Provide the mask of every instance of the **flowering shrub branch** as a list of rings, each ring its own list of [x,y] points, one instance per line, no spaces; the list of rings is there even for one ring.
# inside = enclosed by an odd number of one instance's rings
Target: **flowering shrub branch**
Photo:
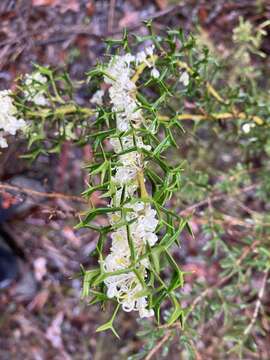
[[[102,251],[104,239],[104,228],[94,229],[101,233],[98,248],[101,269],[90,281],[87,272],[84,279],[96,286],[105,281],[107,298],[115,298],[122,306],[125,311],[138,311],[140,317],[154,316],[154,308],[158,317],[162,298],[170,297],[175,309],[169,321],[173,322],[182,315],[182,310],[173,291],[183,284],[183,275],[167,250],[178,239],[175,235],[180,233],[186,223],[177,216],[173,217],[154,198],[150,196],[147,190],[144,173],[146,169],[147,158],[152,152],[152,146],[144,140],[144,132],[158,133],[158,129],[151,129],[151,125],[144,117],[142,104],[138,101],[136,83],[146,67],[152,69],[149,75],[155,78],[157,71],[153,73],[157,56],[154,55],[154,47],[152,46],[134,56],[129,53],[122,55],[114,56],[106,68],[100,71],[104,76],[104,80],[109,86],[109,97],[116,123],[115,131],[108,131],[108,139],[114,153],[106,152],[101,145],[102,160],[91,167],[92,180],[100,172],[100,183],[92,187],[91,192],[101,188],[111,199],[109,208],[105,208],[103,212],[109,214],[110,227],[106,227],[106,233],[112,231],[111,237],[112,241],[110,254],[104,259]],[[166,257],[173,269],[173,276],[169,285],[164,282],[160,276],[159,259],[162,255]],[[166,166],[167,175],[174,178],[174,187],[179,187],[179,174]],[[90,227],[89,222],[101,209],[93,209],[86,217],[81,225]],[[161,232],[164,226],[173,237],[164,236],[158,244],[158,237],[156,231]],[[166,215],[166,222],[162,214],[162,210]]]
[[[77,227],[83,227],[98,233],[98,243],[92,255],[96,260],[96,266],[89,270],[82,268],[83,284],[82,296],[89,298],[91,304],[113,303],[114,309],[108,322],[98,327],[97,331],[112,330],[117,337],[113,322],[121,308],[126,312],[134,311],[141,318],[155,317],[157,325],[157,345],[152,349],[159,349],[180,327],[185,341],[186,332],[195,327],[197,306],[202,300],[215,293],[216,287],[196,291],[200,294],[192,301],[186,301],[190,306],[182,306],[184,278],[185,273],[179,267],[172,254],[179,251],[180,235],[184,229],[193,233],[174,199],[177,192],[187,192],[188,185],[201,181],[204,186],[205,176],[193,182],[183,170],[185,166],[184,162],[178,162],[171,155],[182,143],[186,134],[182,127],[182,121],[189,120],[195,122],[195,126],[206,126],[207,131],[213,126],[219,131],[218,125],[225,120],[238,131],[237,135],[249,143],[252,152],[258,151],[259,144],[254,142],[254,137],[260,132],[264,151],[269,152],[269,142],[265,133],[269,116],[268,99],[265,94],[259,98],[251,94],[248,86],[229,88],[220,76],[220,68],[206,50],[198,48],[192,36],[186,38],[182,31],[170,30],[163,36],[154,35],[149,25],[149,34],[132,40],[125,33],[122,40],[107,40],[110,58],[88,72],[86,82],[92,95],[88,106],[82,106],[76,103],[76,92],[82,84],[71,81],[68,74],[37,65],[33,73],[20,79],[14,92],[6,91],[0,92],[0,147],[6,147],[13,136],[21,134],[28,142],[28,152],[23,156],[34,161],[39,155],[60,152],[62,144],[68,140],[79,146],[91,144],[93,151],[93,160],[87,166],[91,178],[83,195],[90,200],[93,193],[98,193],[105,203],[104,207],[90,207]],[[229,256],[232,271],[228,272],[216,285],[223,286],[236,275],[236,270],[246,261],[236,252]],[[221,241],[222,249],[227,249],[221,238],[221,229],[211,222],[205,231]],[[254,316],[247,326],[246,335],[251,332],[256,321],[261,304],[261,294],[255,307]],[[229,183],[224,182],[222,192],[218,188],[217,199],[229,189],[231,194],[237,194]],[[269,264],[269,252],[261,251],[261,256],[265,264]],[[266,274],[262,289],[266,286],[269,268],[261,270]],[[207,204],[212,199],[208,196],[207,200],[199,201],[200,206]],[[192,197],[196,196],[198,189],[193,186]],[[139,50],[131,52],[130,43]],[[217,248],[215,243],[212,250],[217,253]],[[254,247],[248,242],[248,249]]]

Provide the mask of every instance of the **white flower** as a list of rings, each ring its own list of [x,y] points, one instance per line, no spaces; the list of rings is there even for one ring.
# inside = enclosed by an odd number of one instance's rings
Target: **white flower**
[[[119,253],[124,254],[127,256],[131,255],[130,254],[130,251],[128,243],[126,228],[124,226],[113,233],[112,234],[111,236],[112,240],[112,244],[111,248],[112,254],[116,254]],[[106,260],[108,258],[107,256]]]
[[[140,211],[144,210],[145,205],[144,204],[143,202],[137,201],[136,203],[131,205],[131,206],[135,212],[142,212]]]
[[[246,123],[242,125],[242,129],[244,133],[248,134],[255,125],[254,123]]]
[[[133,137],[131,135],[127,135],[122,137],[120,142],[119,138],[114,137],[110,138],[110,143],[116,153],[119,153],[125,150],[131,149],[131,148],[135,147],[135,145]],[[149,145],[145,145],[143,142],[141,137],[137,136],[136,139],[136,144],[137,148],[142,149],[149,151],[151,150],[151,146]]]
[[[45,96],[44,95],[45,91],[44,87],[46,84],[48,80],[45,76],[44,76],[39,72],[37,71],[33,73],[25,75],[25,82],[26,88],[24,92],[25,96],[28,101],[31,101],[37,105],[44,106],[48,104],[48,102]]]
[[[104,92],[103,90],[99,90],[97,91],[96,91],[90,100],[91,103],[93,104],[102,105],[103,101]]]
[[[184,86],[188,86],[189,82],[189,75],[187,71],[184,71],[180,76],[179,80]]]
[[[156,46],[152,45],[150,46],[145,49],[145,53],[149,56],[152,56],[154,52],[155,47]]]
[[[0,91],[0,147],[4,148],[8,146],[6,140],[3,136],[6,134],[15,135],[17,131],[25,127],[26,124],[24,120],[20,119],[17,119],[16,114],[17,114],[17,110],[13,103],[13,100],[11,96],[11,91],[7,90],[2,90],[4,91]]]
[[[116,252],[112,252],[112,253],[108,255],[104,261],[104,268],[106,272],[113,272],[119,270],[126,269],[129,265],[129,260],[127,255],[122,253],[121,247],[119,247]],[[116,275],[114,276],[108,277],[108,279],[111,278],[115,281],[119,278],[116,277],[121,275]],[[127,274],[120,274],[123,275],[129,275],[128,277],[129,279],[131,273],[132,278],[134,274],[131,272]]]
[[[136,58],[136,62],[137,64],[141,63],[145,61],[147,57],[147,54],[143,51],[139,51],[141,52],[137,53]]]
[[[140,317],[142,318],[146,317],[150,317],[154,315],[154,313],[153,309],[148,310],[147,308],[146,310],[147,302],[146,297],[141,297],[137,302],[137,308],[139,312]]]
[[[143,232],[151,232],[155,231],[156,227],[157,227],[158,221],[156,218],[156,211],[152,209],[150,205],[148,203],[145,208],[144,215],[141,215],[138,220],[137,229],[138,232],[142,231]]]
[[[125,54],[123,58],[127,65],[130,65],[130,63],[135,61],[135,56],[129,53],[128,53],[126,54]]]
[[[140,155],[137,151],[133,151],[119,156],[119,159],[123,166],[128,167],[132,166],[132,167],[136,168],[136,173],[141,161],[140,162],[141,158]]]
[[[159,78],[160,74],[158,70],[155,68],[154,67],[151,71],[151,76],[154,78]]]
[[[28,85],[32,85],[33,81],[34,82],[41,84],[46,84],[48,80],[47,81],[47,77],[43,76],[40,72],[36,71],[31,74],[26,74],[25,77],[25,84]]]
[[[104,79],[107,84],[112,84],[112,85],[117,82],[118,85],[121,84],[121,88],[125,86],[125,81],[127,87],[131,85],[131,83],[130,79],[134,71],[132,69],[129,65],[132,58],[128,55],[125,56],[116,56],[112,58],[106,70],[106,73],[110,76],[105,76]]]
[[[155,245],[155,244],[158,240],[158,238],[156,234],[149,232],[145,234],[143,238],[144,242],[149,244],[151,247]]]
[[[153,56],[154,50],[154,45],[152,45],[137,53],[136,58],[136,65],[138,65],[142,63],[147,63],[145,64],[149,67],[154,66],[146,59]]]
[[[117,168],[114,178],[115,183],[122,186],[135,179],[137,174],[137,172],[136,168],[130,167],[126,167],[122,166]]]
[[[124,299],[129,297],[127,295],[131,286],[136,280],[134,273],[131,272],[118,275],[114,275],[110,276],[103,281],[106,285],[108,289],[107,290],[107,295],[109,298],[116,297],[119,302],[125,301],[121,299]]]
[[[7,142],[5,138],[3,138],[3,135],[1,131],[0,133],[0,148],[4,148],[8,147],[8,146]]]

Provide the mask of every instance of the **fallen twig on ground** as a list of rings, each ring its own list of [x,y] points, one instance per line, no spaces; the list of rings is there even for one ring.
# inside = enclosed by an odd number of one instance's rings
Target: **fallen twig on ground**
[[[8,184],[6,184],[0,183],[0,190],[9,190],[27,194],[34,196],[50,198],[59,198],[71,201],[73,201],[87,204],[88,202],[87,200],[79,196],[73,195],[69,195],[61,193],[56,192],[52,192],[50,193],[33,190],[26,188],[21,187]]]

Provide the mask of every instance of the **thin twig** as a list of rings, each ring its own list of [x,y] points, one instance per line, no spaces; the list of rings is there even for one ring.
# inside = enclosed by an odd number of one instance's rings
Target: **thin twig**
[[[179,215],[185,215],[192,212],[198,208],[205,205],[208,205],[209,201],[209,197],[206,198],[208,199],[205,199],[184,209],[180,211]],[[248,192],[255,189],[260,185],[258,184],[254,184],[250,185],[232,193],[233,196]],[[220,194],[212,195],[210,198],[212,203],[222,200],[223,198],[228,196],[228,194],[226,193],[222,193]]]
[[[27,194],[34,196],[50,198],[59,198],[67,200],[72,201],[83,203],[88,203],[87,200],[86,200],[79,196],[73,195],[69,195],[61,193],[55,192],[50,193],[38,191],[30,189],[12,185],[0,183],[0,190],[9,190]]]
[[[176,328],[181,329],[181,324],[178,320],[178,322],[176,322],[170,325],[168,324],[166,324],[158,326],[159,329],[169,329]]]
[[[248,335],[251,331],[258,317],[260,308],[261,308],[262,303],[262,299],[265,291],[269,270],[267,269],[263,277],[261,286],[258,294],[258,298],[256,302],[255,308],[250,322],[244,332],[244,335]]]
[[[257,116],[250,116],[242,112],[226,112],[224,113],[200,114],[193,114],[187,113],[178,115],[177,118],[179,121],[184,120],[202,121],[203,120],[229,120],[238,118],[243,120],[250,121],[249,120],[254,122],[258,125],[262,125],[265,121],[263,119]],[[162,121],[167,121],[171,119],[167,116],[161,115],[157,118]]]
[[[162,338],[148,354],[145,359],[146,360],[150,360],[159,350],[163,345],[169,338],[171,334],[171,331],[170,331],[166,333]]]
[[[108,21],[108,33],[111,33],[113,31],[114,23],[115,10],[116,0],[110,0],[109,8]]]

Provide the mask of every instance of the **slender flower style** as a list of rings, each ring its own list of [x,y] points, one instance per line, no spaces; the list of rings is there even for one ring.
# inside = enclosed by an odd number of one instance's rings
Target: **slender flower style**
[[[48,104],[48,101],[44,95],[45,91],[44,86],[48,81],[48,79],[39,72],[37,71],[33,73],[25,75],[25,82],[26,88],[24,92],[25,96],[28,101],[32,101],[35,104],[40,106],[44,106]]]
[[[135,72],[134,67],[144,63],[149,67],[154,67],[150,60],[154,49],[152,47],[138,53],[136,57],[130,54],[126,54],[122,56],[115,56],[110,62],[106,71],[105,82],[110,85],[109,94],[112,107],[116,117],[117,132],[109,141],[118,157],[118,161],[113,174],[112,180],[116,190],[111,203],[113,207],[122,207],[123,210],[110,214],[110,222],[116,229],[111,236],[112,242],[110,254],[105,259],[102,265],[105,272],[116,272],[122,270],[121,274],[108,276],[104,281],[107,287],[107,297],[116,299],[122,306],[123,310],[128,312],[133,310],[138,311],[140,317],[146,317],[153,316],[154,310],[148,308],[147,297],[139,294],[144,291],[142,279],[146,279],[148,262],[146,258],[138,263],[132,257],[137,257],[144,254],[147,244],[151,247],[159,240],[155,232],[158,223],[156,212],[146,200],[138,197],[139,188],[138,175],[143,172],[144,164],[143,157],[139,150],[143,148],[150,151],[152,147],[144,144],[142,139],[136,132],[143,122],[143,114],[135,97],[136,85],[131,79]],[[136,271],[130,270],[130,266],[135,266]],[[121,222],[126,224],[121,226]]]
[[[16,118],[17,110],[14,104],[13,105],[13,100],[11,96],[12,92],[9,90],[0,91],[0,148],[4,148],[8,146],[6,139],[5,140],[4,135],[15,135],[17,131],[23,128],[26,124],[24,120]]]

